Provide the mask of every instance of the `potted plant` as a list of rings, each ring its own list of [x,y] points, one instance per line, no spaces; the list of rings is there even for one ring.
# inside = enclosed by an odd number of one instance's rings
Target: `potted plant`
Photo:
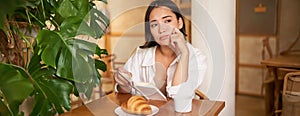
[[[105,30],[109,23],[109,19],[101,12],[94,7],[96,5],[90,0],[10,0],[1,3],[0,16],[0,59],[2,60],[0,64],[0,115],[25,115],[19,109],[20,105],[29,97],[34,97],[34,104],[30,115],[53,115],[67,111],[71,108],[70,94],[84,93],[89,98],[92,92],[93,87],[99,85],[101,76],[97,70],[106,71],[106,65],[103,61],[94,59],[94,55],[101,56],[107,54],[107,51],[98,47],[95,43],[91,43],[82,39],[78,39],[78,35],[83,35],[95,38],[101,38]],[[22,54],[22,43],[30,49],[30,57],[24,62]],[[36,37],[31,37],[23,33],[24,28],[28,31],[35,30]],[[99,1],[106,3],[106,0]],[[19,26],[23,24],[27,26]]]

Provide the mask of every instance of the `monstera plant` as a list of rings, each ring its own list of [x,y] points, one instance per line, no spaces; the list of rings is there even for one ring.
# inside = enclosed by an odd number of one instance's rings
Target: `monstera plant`
[[[34,98],[34,104],[30,115],[55,115],[70,110],[71,106],[70,94],[74,94],[78,96],[79,92],[90,98],[93,87],[97,86],[100,82],[101,75],[99,74],[98,70],[106,71],[106,65],[103,61],[94,59],[95,56],[102,56],[108,53],[106,50],[100,48],[94,43],[89,42],[82,39],[77,39],[81,36],[85,36],[98,39],[104,34],[109,22],[108,18],[100,11],[95,8],[95,1],[89,0],[3,0],[0,6],[0,55],[2,60],[0,64],[0,115],[25,115],[19,109],[20,105],[28,98]],[[30,48],[30,56],[24,64],[22,47],[19,43],[23,43]],[[23,33],[24,28],[37,34],[33,37]],[[107,0],[100,0],[99,2],[107,3]],[[27,26],[20,26],[20,24],[25,25]]]

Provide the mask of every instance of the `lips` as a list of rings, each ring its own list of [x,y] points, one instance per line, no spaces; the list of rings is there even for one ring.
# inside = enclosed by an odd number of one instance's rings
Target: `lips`
[[[169,35],[163,35],[162,37],[161,35],[159,39],[161,40],[165,40],[169,38]]]

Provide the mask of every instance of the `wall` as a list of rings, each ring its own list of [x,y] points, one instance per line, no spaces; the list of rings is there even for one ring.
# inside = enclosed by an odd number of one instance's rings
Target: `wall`
[[[144,41],[144,24],[143,26],[144,18],[144,14],[146,11],[146,7],[150,2],[150,0],[117,0],[108,0],[108,10],[109,8],[111,22],[110,27],[110,34],[108,39],[107,40],[107,49],[109,49],[109,52],[115,54],[116,56],[116,62],[124,62],[128,59],[135,48],[141,45]]]
[[[223,100],[225,101],[225,107],[222,111],[220,115],[233,116],[235,107],[235,10],[235,0],[226,1],[214,0],[192,0],[192,41],[193,45],[199,48],[205,52],[208,56],[208,60],[210,61],[210,68],[209,66],[210,73],[208,77],[212,78],[207,80],[209,84],[208,88],[203,88],[206,90],[206,94],[212,99]]]
[[[279,29],[279,52],[280,52],[288,48],[288,47],[296,38],[299,33],[300,35],[300,17],[299,13],[300,9],[300,1],[298,0],[287,0],[289,1],[284,0],[280,0],[280,17],[279,22],[280,20]],[[295,44],[295,48],[300,49],[300,42],[299,40],[296,46]]]
[[[267,74],[266,68],[260,63],[263,58],[262,54],[263,46],[263,39],[267,37],[265,36],[250,36],[240,35],[238,39],[239,39],[237,48],[239,49],[238,56],[239,61],[238,62],[238,70],[239,72],[237,76],[238,76],[238,80],[237,81],[238,83],[237,88],[238,86],[237,93],[250,95],[261,96],[263,95],[263,81],[265,77]],[[272,52],[274,55],[276,52],[276,39],[273,35],[273,37],[269,37],[270,46],[273,51]],[[265,54],[265,58],[269,58],[269,57],[266,52]]]

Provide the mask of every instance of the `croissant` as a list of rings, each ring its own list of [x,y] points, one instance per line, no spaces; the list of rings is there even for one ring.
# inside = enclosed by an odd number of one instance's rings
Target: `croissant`
[[[147,115],[152,114],[152,110],[150,106],[145,99],[141,96],[132,96],[128,101],[121,104],[121,106],[122,110],[123,110],[128,113],[142,115]]]

